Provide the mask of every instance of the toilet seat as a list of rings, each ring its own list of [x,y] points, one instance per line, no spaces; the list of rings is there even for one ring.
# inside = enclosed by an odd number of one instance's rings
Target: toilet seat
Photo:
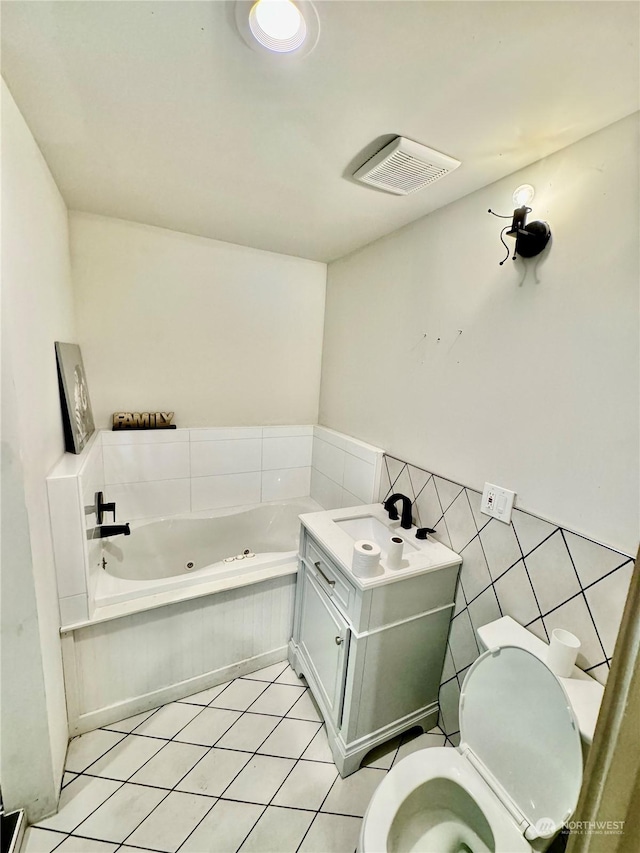
[[[396,820],[407,802],[419,803],[419,792],[429,785],[434,793],[453,782],[468,797],[460,811],[465,813],[458,821],[462,827],[469,816],[469,825],[478,824],[477,806],[493,833],[493,849],[497,853],[518,853],[532,850],[529,842],[553,837],[575,808],[582,780],[582,753],[579,729],[566,693],[558,680],[542,661],[527,651],[516,647],[504,646],[487,651],[476,660],[467,673],[460,696],[460,746],[455,750],[448,748],[430,748],[413,753],[391,770],[375,792],[363,821],[359,850],[363,853],[386,853]],[[432,810],[426,798],[420,807],[426,819]]]

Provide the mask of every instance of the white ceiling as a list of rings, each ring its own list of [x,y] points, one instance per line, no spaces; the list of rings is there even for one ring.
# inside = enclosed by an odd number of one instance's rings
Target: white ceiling
[[[638,2],[453,2],[388,0],[316,2],[321,22],[320,41],[312,54],[302,59],[257,54],[246,46],[235,29],[233,2],[3,2],[2,6],[2,73],[36,138],[69,207],[260,248],[325,261],[330,261],[638,110]],[[463,166],[433,186],[404,198],[351,182],[349,174],[394,135],[404,135],[461,160]]]

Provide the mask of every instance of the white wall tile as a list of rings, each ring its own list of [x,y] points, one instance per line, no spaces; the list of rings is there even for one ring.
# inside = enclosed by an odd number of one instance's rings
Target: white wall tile
[[[261,499],[261,473],[257,472],[245,473],[193,478],[191,482],[191,504],[193,512],[210,509],[247,504],[259,503]]]
[[[189,476],[189,455],[190,445],[186,441],[169,443],[130,445],[110,445],[103,447],[106,484],[129,483],[155,480],[184,478]]]
[[[327,510],[340,508],[342,507],[343,491],[342,487],[316,469],[317,468],[311,468],[311,475],[310,496],[322,507]]]
[[[85,524],[85,516],[79,493],[79,483],[77,477],[65,477],[61,478],[47,478],[47,487],[58,591],[59,597],[67,597],[87,593],[84,550]]]
[[[370,445],[348,436],[344,436],[344,449],[349,453],[375,466],[377,460],[383,455],[383,450],[374,446]]]
[[[344,450],[346,446],[346,436],[333,430],[319,426],[315,426],[313,430],[314,437],[341,449]]]
[[[345,451],[314,436],[312,455],[312,467],[319,471],[339,485],[342,485],[344,472],[345,456]]]
[[[345,455],[343,481],[343,487],[348,491],[360,498],[365,503],[372,503],[375,498],[374,494],[375,476],[375,465],[365,461],[352,455],[348,451]]]
[[[313,436],[314,427],[311,425],[297,425],[295,426],[282,426],[262,427],[263,438],[302,436]]]
[[[153,481],[115,485],[110,485],[105,493],[105,500],[116,502],[117,522],[122,523],[144,518],[182,514],[190,512],[190,479],[184,479]]]
[[[308,496],[310,492],[310,485],[311,469],[307,467],[266,471],[262,472],[262,501],[266,502]]]
[[[277,437],[263,438],[262,470],[304,467],[310,467],[312,459],[312,435],[307,436]]]
[[[340,506],[342,508],[355,507],[371,503],[369,500],[365,501],[345,489],[342,489],[341,501]]]
[[[263,427],[221,427],[219,428],[197,428],[189,430],[191,442],[248,439],[262,439]]]
[[[119,430],[113,431],[105,430],[101,433],[103,446],[131,444],[147,444],[172,443],[189,441],[189,436],[190,430],[185,428],[169,429],[162,429],[136,430]]]
[[[191,477],[209,476],[260,471],[261,467],[261,455],[262,443],[260,439],[238,439],[234,440],[199,441],[191,444]]]
[[[88,611],[88,603],[87,594],[59,598],[61,626],[64,627],[75,623],[84,621],[89,618]]]

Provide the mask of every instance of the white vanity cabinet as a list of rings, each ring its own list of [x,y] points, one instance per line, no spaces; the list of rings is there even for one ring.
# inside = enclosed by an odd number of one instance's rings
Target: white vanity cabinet
[[[373,582],[356,578],[303,526],[302,531],[293,633],[289,649],[289,659],[294,670],[305,677],[326,723],[328,737],[335,762],[342,777],[357,770],[363,757],[374,747],[415,726],[428,730],[437,724],[438,693],[460,561],[459,555],[434,542],[443,563],[419,574],[386,576]]]

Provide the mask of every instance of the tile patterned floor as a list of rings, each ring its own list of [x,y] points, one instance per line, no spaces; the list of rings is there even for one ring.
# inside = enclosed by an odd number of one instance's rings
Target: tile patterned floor
[[[414,730],[370,752],[358,772],[342,780],[333,764],[324,727],[307,688],[285,661],[162,707],[75,738],[70,742],[58,814],[28,829],[22,853],[145,853],[237,853],[354,853],[363,815],[374,790],[393,764],[411,752],[424,747],[450,745],[438,728],[424,735]]]

